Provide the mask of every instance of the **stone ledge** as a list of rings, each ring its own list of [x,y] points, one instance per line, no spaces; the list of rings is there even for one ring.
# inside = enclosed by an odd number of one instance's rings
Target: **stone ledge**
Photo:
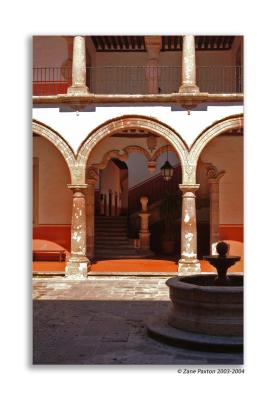
[[[177,103],[184,107],[195,107],[201,103],[206,102],[243,102],[244,94],[237,93],[229,94],[225,93],[221,94],[216,94],[204,93],[198,92],[200,93],[182,93],[160,94],[149,94],[145,95],[139,94],[127,94],[123,95],[117,94],[113,94],[109,95],[105,94],[77,94],[73,96],[64,94],[45,96],[32,96],[33,104],[49,104],[53,103],[60,104],[58,103],[73,104],[118,103]]]
[[[242,365],[243,337],[229,337],[205,335],[180,330],[170,326],[167,321],[167,313],[147,320],[146,323],[148,333],[151,338],[173,346],[195,350],[226,353],[240,353],[241,359],[241,363]]]
[[[158,277],[158,276],[165,277],[170,277],[177,276],[177,272],[108,272],[96,271],[94,272],[89,272],[87,273],[88,277],[93,276],[116,276],[129,276],[133,277],[138,276],[144,276],[151,277],[149,276]],[[65,272],[63,271],[44,272],[42,271],[37,271],[33,272],[33,277],[38,277],[36,276],[42,277],[61,276],[65,276]]]

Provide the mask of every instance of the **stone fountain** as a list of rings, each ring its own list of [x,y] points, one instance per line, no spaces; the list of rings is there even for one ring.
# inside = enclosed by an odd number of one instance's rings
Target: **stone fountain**
[[[228,256],[229,246],[226,242],[219,242],[216,246],[218,254],[204,257],[208,262],[216,268],[218,274],[197,274],[170,278],[166,283],[169,288],[171,301],[169,314],[150,319],[147,324],[148,334],[153,338],[177,346],[201,350],[224,352],[242,352],[243,346],[243,276],[238,274],[227,275],[227,270],[240,260],[240,256]]]

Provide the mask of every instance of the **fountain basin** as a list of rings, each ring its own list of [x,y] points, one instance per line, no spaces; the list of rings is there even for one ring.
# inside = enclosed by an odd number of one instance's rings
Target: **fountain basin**
[[[242,352],[243,346],[243,275],[233,274],[228,275],[229,279],[227,286],[217,286],[215,282],[216,274],[199,274],[193,275],[181,276],[170,278],[166,283],[169,288],[171,302],[168,314],[152,318],[147,322],[148,333],[152,338],[177,346],[209,351],[230,352]]]
[[[243,334],[243,276],[237,275],[233,275],[229,276],[230,283],[226,286],[214,286],[214,275],[207,274],[205,275],[194,275],[183,277],[176,277],[169,279],[166,283],[170,290],[170,296],[171,302],[168,318],[168,324],[175,328],[190,332],[201,334],[210,335],[242,338]]]

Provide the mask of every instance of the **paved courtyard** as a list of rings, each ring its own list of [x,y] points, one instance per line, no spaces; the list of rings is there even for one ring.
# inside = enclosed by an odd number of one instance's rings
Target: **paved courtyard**
[[[240,365],[243,357],[239,354],[210,353],[178,348],[157,342],[147,336],[145,322],[148,317],[166,312],[169,302],[168,290],[165,283],[169,276],[129,276],[89,276],[88,280],[80,281],[69,280],[63,277],[41,277],[33,278],[33,364],[87,364],[91,365],[95,364],[174,365],[202,365],[206,364],[221,365]]]

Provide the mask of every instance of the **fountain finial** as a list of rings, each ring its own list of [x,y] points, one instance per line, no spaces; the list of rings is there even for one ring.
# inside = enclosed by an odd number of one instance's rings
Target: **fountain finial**
[[[230,248],[229,244],[223,241],[217,243],[216,248],[217,252],[220,257],[226,257],[226,255],[227,255],[229,251],[229,246]]]
[[[215,279],[215,284],[219,286],[230,285],[230,280],[227,274],[227,270],[238,261],[242,258],[239,256],[230,256],[228,255],[230,247],[228,243],[222,241],[217,243],[216,248],[218,255],[203,256],[204,259],[208,261],[211,265],[215,267],[217,271],[217,276]]]

